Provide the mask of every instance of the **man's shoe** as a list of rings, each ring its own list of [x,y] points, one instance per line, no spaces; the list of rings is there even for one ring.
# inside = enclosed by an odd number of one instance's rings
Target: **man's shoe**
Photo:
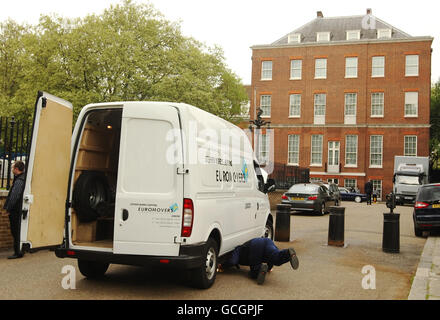
[[[8,259],[16,259],[24,257],[23,256],[23,254],[15,254],[13,255],[8,257]]]
[[[267,274],[268,268],[269,267],[265,264],[262,264],[262,266],[260,268],[257,279],[257,283],[258,285],[262,285],[264,283],[266,274]]]
[[[293,248],[289,248],[288,250],[290,255],[290,263],[292,267],[294,270],[298,269],[299,265],[299,261],[295,251]]]

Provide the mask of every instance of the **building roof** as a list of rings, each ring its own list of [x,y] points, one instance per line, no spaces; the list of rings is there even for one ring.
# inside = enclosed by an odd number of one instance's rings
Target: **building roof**
[[[414,37],[374,16],[371,13],[371,9],[367,9],[367,14],[354,16],[332,17],[324,17],[321,11],[317,11],[317,17],[308,23],[290,32],[278,40],[266,46],[277,47],[275,46],[310,44],[317,43],[317,32],[330,32],[330,41],[322,43],[332,43],[337,42],[339,43],[350,42],[405,40],[417,39],[421,37]],[[391,29],[391,38],[384,38],[378,39],[378,29]],[[360,31],[360,39],[351,40],[347,40],[347,31],[356,31]],[[300,43],[288,42],[289,35],[300,34],[301,38]]]

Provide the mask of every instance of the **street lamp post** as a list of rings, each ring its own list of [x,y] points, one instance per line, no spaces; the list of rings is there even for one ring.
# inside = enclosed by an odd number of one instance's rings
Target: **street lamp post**
[[[257,159],[260,160],[259,157],[259,136],[261,127],[263,127],[267,125],[269,129],[270,123],[270,121],[265,121],[265,120],[261,118],[263,111],[260,107],[259,109],[258,107],[257,116],[255,120],[250,120],[249,123],[250,123],[249,128],[252,133],[253,131],[253,127],[255,126],[257,130],[255,149],[255,150],[257,153]]]

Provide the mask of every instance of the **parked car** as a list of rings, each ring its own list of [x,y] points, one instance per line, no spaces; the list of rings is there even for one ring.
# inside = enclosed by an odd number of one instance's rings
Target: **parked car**
[[[414,228],[415,235],[418,237],[422,237],[423,231],[428,231],[436,227],[440,227],[440,184],[436,183],[434,184],[426,184],[421,186],[418,191],[416,197],[413,214]]]
[[[343,201],[354,201],[358,203],[368,200],[366,194],[361,193],[352,191],[347,188],[341,187],[339,187],[339,190],[342,202]]]
[[[334,199],[336,207],[337,206],[339,206],[342,199],[340,193],[339,188],[336,184],[332,183],[328,184],[327,183],[323,183],[324,186],[329,190],[330,194],[330,196]]]
[[[330,191],[324,185],[315,183],[303,183],[293,185],[282,197],[282,203],[291,205],[292,209],[296,211],[315,212],[321,215],[323,215],[329,211],[329,207],[335,205],[335,199],[330,195]]]

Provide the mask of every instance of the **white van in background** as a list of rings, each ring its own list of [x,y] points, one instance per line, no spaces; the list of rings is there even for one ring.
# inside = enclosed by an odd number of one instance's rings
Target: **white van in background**
[[[68,102],[40,91],[37,99],[31,149],[24,196],[21,232],[21,245],[28,249],[60,245],[55,251],[57,256],[77,259],[80,272],[87,277],[96,277],[104,274],[111,263],[146,266],[165,266],[189,269],[193,286],[206,289],[214,283],[219,258],[250,239],[273,234],[273,220],[266,192],[274,187],[272,183],[266,184],[262,172],[254,158],[251,144],[243,131],[231,123],[188,104],[161,102],[119,102],[92,104],[85,106],[79,115],[71,136],[72,105]]]

